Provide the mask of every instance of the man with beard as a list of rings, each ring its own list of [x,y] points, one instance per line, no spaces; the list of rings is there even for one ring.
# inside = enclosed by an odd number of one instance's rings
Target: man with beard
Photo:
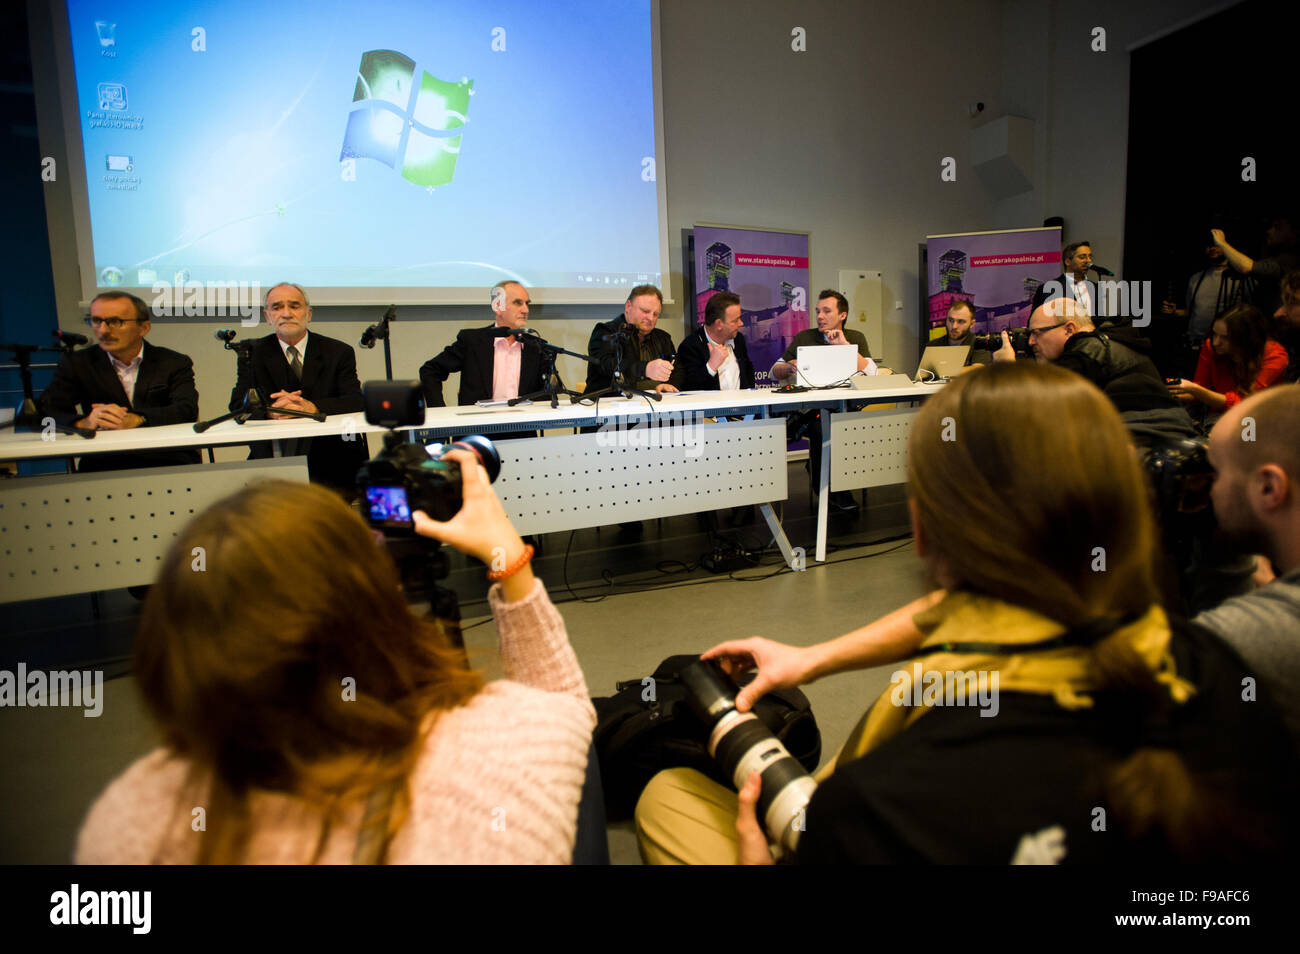
[[[1194,618],[1233,646],[1283,707],[1283,719],[1300,747],[1300,387],[1277,387],[1248,398],[1227,412],[1212,430],[1207,451],[1215,473],[1212,500],[1220,528],[1247,552],[1257,552],[1269,560],[1277,578],[1250,594],[1234,598]]]

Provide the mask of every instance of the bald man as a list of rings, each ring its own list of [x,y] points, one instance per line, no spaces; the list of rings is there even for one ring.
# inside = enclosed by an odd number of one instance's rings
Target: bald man
[[[1169,390],[1149,355],[1150,344],[1128,327],[1107,326],[1100,332],[1080,306],[1071,298],[1057,298],[1045,302],[1032,311],[1027,328],[1030,347],[1037,361],[1053,363],[1082,375],[1107,394],[1138,439],[1195,437],[1196,433],[1192,420]],[[1002,333],[1003,346],[993,354],[994,361],[1015,361],[1016,355],[1006,331]]]
[[[1208,449],[1209,460],[1216,473],[1211,497],[1220,528],[1248,552],[1257,552],[1269,560],[1277,577],[1265,586],[1199,614],[1195,620],[1216,632],[1236,649],[1283,709],[1284,719],[1300,749],[1300,387],[1285,384],[1251,396],[1225,413],[1212,429]]]

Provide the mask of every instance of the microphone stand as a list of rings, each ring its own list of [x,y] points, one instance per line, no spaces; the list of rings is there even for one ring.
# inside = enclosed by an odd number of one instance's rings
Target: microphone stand
[[[208,420],[195,423],[192,429],[197,433],[202,433],[217,424],[233,418],[240,426],[253,417],[264,417],[271,412],[291,417],[309,418],[321,422],[326,421],[326,415],[319,412],[307,412],[284,408],[270,408],[264,403],[255,387],[249,387],[245,393],[243,405],[238,409]],[[237,379],[243,378],[252,382],[251,352],[254,342],[250,341],[235,342],[227,339],[224,346],[228,350],[236,351],[237,357]]]
[[[625,354],[623,346],[627,335],[635,335],[635,328],[629,324],[624,324],[621,329],[606,337],[606,342],[613,344],[616,350],[616,359],[615,369],[610,385],[592,394],[584,394],[581,399],[595,402],[608,394],[619,394],[627,400],[637,396],[656,401],[662,401],[662,394],[657,391],[646,391],[636,387],[627,381],[624,368]],[[589,358],[588,358],[589,363],[598,363]]]
[[[384,353],[386,380],[393,381],[389,322],[396,320],[395,305],[390,305],[380,322],[365,329],[359,343],[362,348],[373,349],[375,340],[382,340],[384,345]]]
[[[29,427],[37,431],[43,430],[41,417],[36,405],[31,370],[31,353],[39,351],[52,351],[56,350],[33,345],[13,344],[0,344],[0,352],[12,352],[14,363],[18,366],[24,394],[24,398],[20,409],[16,411],[13,419],[0,425],[0,430],[22,427]],[[94,439],[97,432],[93,429],[54,424],[54,429],[56,433],[80,436],[87,439]],[[71,351],[71,347],[66,345],[58,351]]]
[[[566,388],[556,368],[558,355],[565,354],[592,363],[588,355],[576,353],[550,344],[537,333],[516,332],[513,336],[526,346],[536,347],[540,353],[543,388],[535,392],[510,399],[506,406],[514,406],[523,402],[544,398],[548,398],[552,409],[557,408],[559,395],[568,395],[572,404],[574,399],[583,397],[580,393]]]

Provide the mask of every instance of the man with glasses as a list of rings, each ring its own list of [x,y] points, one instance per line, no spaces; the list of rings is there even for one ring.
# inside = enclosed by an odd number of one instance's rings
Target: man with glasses
[[[1045,302],[1032,312],[1027,328],[1030,347],[1037,361],[1054,363],[1088,378],[1109,397],[1137,437],[1190,437],[1196,434],[1193,422],[1169,390],[1148,354],[1150,345],[1128,327],[1107,327],[1104,333],[1096,330],[1091,320],[1072,298],[1054,298]],[[1003,346],[992,355],[996,361],[1017,360],[1006,331],[1002,334]]]
[[[140,298],[118,290],[99,294],[92,300],[88,322],[99,346],[65,353],[39,402],[40,412],[59,423],[97,430],[115,430],[193,422],[198,419],[198,399],[192,361],[182,353],[145,343],[151,325],[149,308]],[[198,450],[85,455],[77,469],[86,472],[199,462]]]
[[[1044,283],[1035,291],[1032,302],[1031,312],[1049,300],[1065,298],[1074,302],[1080,315],[1087,317],[1099,314],[1096,308],[1096,289],[1094,283],[1087,279],[1087,273],[1093,263],[1090,242],[1082,241],[1066,245],[1062,251],[1063,273],[1051,281]]]

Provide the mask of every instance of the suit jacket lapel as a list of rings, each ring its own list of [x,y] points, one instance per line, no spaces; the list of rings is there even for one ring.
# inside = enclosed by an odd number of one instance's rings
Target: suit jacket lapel
[[[314,393],[314,387],[323,369],[324,361],[320,339],[313,341],[309,335],[307,341],[307,348],[303,359],[302,380],[300,384],[291,384],[289,390],[296,390],[301,389],[303,397],[310,400],[310,395]],[[286,361],[286,380],[291,382],[292,374],[289,370]]]

